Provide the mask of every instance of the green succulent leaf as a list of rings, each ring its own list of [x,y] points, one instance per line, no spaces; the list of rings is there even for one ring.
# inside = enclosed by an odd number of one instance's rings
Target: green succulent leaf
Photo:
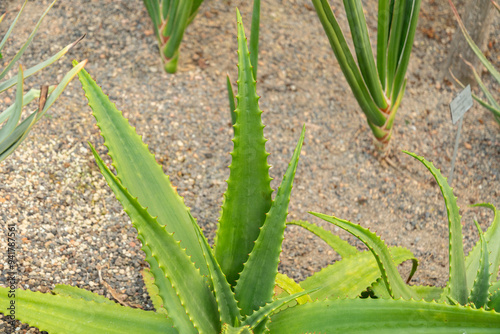
[[[241,320],[240,310],[237,305],[234,294],[225,276],[215,258],[208,242],[193,217],[190,215],[192,223],[198,233],[198,238],[207,262],[215,296],[217,301],[218,308],[221,323],[239,324]]]
[[[258,106],[258,97],[256,93],[256,84],[252,74],[251,65],[241,18],[238,11],[238,45],[239,65],[237,104],[236,112],[237,116],[237,121],[234,127],[233,151],[227,190],[224,196],[224,201],[215,243],[215,255],[230,284],[234,286],[259,234],[260,228],[263,225],[272,203],[269,170],[267,159],[268,154],[265,150],[266,140],[263,135],[263,125],[260,116],[262,112]]]
[[[292,279],[286,275],[285,274],[277,273],[276,280],[276,285],[286,293],[286,294],[291,295],[298,293],[303,292],[304,290],[301,286]],[[307,295],[302,296],[296,299],[298,304],[303,304],[308,302],[312,302],[311,296]]]
[[[86,71],[79,73],[79,78],[104,140],[104,144],[108,149],[108,154],[112,159],[117,172],[117,176],[127,190],[136,196],[142,205],[147,205],[148,211],[152,216],[157,218],[159,224],[166,227],[168,232],[173,233],[176,240],[180,241],[182,246],[192,258],[192,262],[200,269],[202,275],[208,275],[208,270],[195,230],[192,226],[190,218],[183,200],[172,186],[168,177],[163,172],[162,168],[156,161],[154,156],[149,151],[147,145],[142,142],[141,138],[129,124],[127,119],[123,118],[122,114],[102,91]]]
[[[227,88],[229,104],[231,119],[231,120],[233,127],[236,122],[237,116],[237,115],[235,111],[236,107],[236,104],[233,90],[231,81],[229,75],[227,75],[227,80],[226,85],[227,83]]]
[[[354,298],[358,296],[378,278],[381,276],[378,264],[371,252],[361,252],[351,257],[343,259],[332,264],[304,280],[300,284],[304,289],[321,288],[315,292],[310,296],[314,300],[323,300],[327,298]],[[389,251],[396,266],[407,260],[416,260],[410,250],[399,247],[390,247]]]
[[[175,334],[179,333],[172,326],[172,321],[161,314],[121,306],[115,303],[102,302],[100,298],[89,300],[82,296],[77,296],[73,293],[69,296],[47,294],[18,289],[15,292],[15,318],[36,327],[43,331],[47,331],[52,334],[63,334],[70,333],[79,334],[112,333],[121,334],[127,333],[134,334],[138,333],[151,334],[163,333],[170,334]],[[9,289],[0,287],[0,313],[9,314],[8,307],[13,299],[8,298]]]
[[[344,258],[361,253],[355,247],[350,245],[347,241],[343,240],[339,237],[317,225],[310,223],[306,221],[291,221],[286,223],[289,225],[295,225],[300,226],[314,234],[320,238],[325,242],[343,258]]]
[[[253,328],[257,327],[260,323],[270,316],[273,312],[277,310],[287,303],[306,295],[318,289],[314,289],[312,290],[304,291],[293,294],[289,296],[278,299],[263,306],[254,312],[250,315],[244,320],[243,325],[247,325]]]
[[[369,121],[378,126],[383,126],[386,120],[383,114],[379,111],[377,106],[372,99],[356,63],[351,53],[342,31],[328,3],[328,0],[312,0],[314,6],[328,38],[333,51],[339,63],[341,69],[360,107]]]
[[[359,239],[369,248],[376,260],[384,281],[389,292],[393,298],[399,298],[401,297],[405,299],[415,298],[418,296],[405,283],[400,276],[395,263],[388,248],[382,240],[374,233],[356,224],[354,224],[348,221],[339,219],[333,216],[328,216],[323,214],[310,212],[314,215],[336,225],[357,237]],[[412,269],[412,274],[416,269],[416,259]]]
[[[241,274],[235,288],[236,299],[239,301],[239,306],[242,310],[242,314],[247,315],[272,300],[274,284],[278,268],[279,258],[286,225],[286,218],[288,214],[288,206],[292,189],[293,182],[305,134],[305,127],[304,125],[301,135],[281,184],[271,208],[267,214],[265,222],[263,226]]]
[[[359,67],[364,80],[373,99],[379,109],[386,109],[388,106],[378,75],[369,37],[366,20],[364,14],[361,0],[344,0],[344,4],[351,32]]]
[[[61,295],[59,296],[74,298],[78,299],[78,298],[82,299],[86,301],[92,301],[98,303],[104,303],[112,305],[115,305],[115,302],[107,298],[96,293],[91,292],[87,290],[67,285],[56,285],[52,292],[54,294]]]
[[[478,230],[480,237],[480,244],[481,250],[480,255],[479,268],[469,297],[469,301],[477,308],[484,307],[488,301],[489,290],[490,284],[489,258],[489,253],[486,240],[485,241],[484,235],[477,221],[474,221]]]
[[[498,289],[494,291],[489,297],[487,307],[488,305],[488,309],[493,310],[500,313],[500,289]]]
[[[456,202],[457,199],[454,195],[452,189],[448,184],[446,178],[443,177],[440,171],[432,163],[417,155],[411,152],[403,151],[405,153],[413,157],[419,161],[431,172],[440,188],[444,199],[448,217],[449,227],[449,277],[448,286],[450,290],[450,296],[462,305],[466,304],[468,300],[469,292],[467,288],[467,283],[465,259],[463,247],[463,237],[462,232],[461,217],[459,213],[459,208]]]
[[[225,324],[223,327],[222,332],[222,334],[254,334],[252,330],[251,330],[249,326],[235,327],[230,326],[229,324]]]
[[[155,309],[159,313],[167,314],[167,310],[163,307],[163,301],[159,294],[160,290],[156,284],[155,278],[150,269],[144,268],[141,273],[142,273],[144,284],[145,282],[146,289]]]
[[[494,206],[489,203],[482,203],[480,204],[473,205],[473,207],[484,207],[492,210],[494,214],[493,222],[484,234],[484,238],[486,242],[489,252],[489,263],[490,261],[489,272],[493,274],[490,278],[490,283],[496,279],[500,265],[500,243],[497,241],[500,240],[500,215]],[[479,265],[481,257],[481,247],[479,243],[474,246],[474,247],[469,253],[465,260],[466,264],[468,290],[472,289],[473,282],[479,269]]]
[[[254,0],[253,5],[250,40],[249,44],[250,60],[252,67],[253,76],[255,80],[257,80],[258,58],[259,44],[260,26],[259,28],[260,22],[260,14],[261,0]]]
[[[455,306],[422,301],[382,299],[340,299],[314,302],[289,308],[273,315],[268,325],[270,332],[274,334],[317,333],[416,333],[479,333],[496,333],[500,327],[500,314],[479,309],[473,309],[469,307]]]
[[[90,145],[98,166],[113,192],[130,218],[144,247],[149,249],[156,260],[158,266],[163,270],[164,276],[170,283],[186,313],[191,321],[186,321],[185,317],[177,320],[171,310],[178,305],[175,301],[172,305],[166,297],[172,297],[171,293],[165,294],[161,289],[159,292],[169,316],[173,319],[174,325],[180,332],[185,333],[193,332],[193,326],[203,333],[211,333],[220,331],[221,327],[215,298],[199,270],[194,265],[185,251],[169,232],[153,218],[125,188],[104,163],[94,148]]]

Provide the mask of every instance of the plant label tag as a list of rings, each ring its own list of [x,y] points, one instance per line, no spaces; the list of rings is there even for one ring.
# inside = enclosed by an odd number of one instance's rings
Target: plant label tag
[[[467,85],[450,104],[451,117],[453,124],[456,124],[472,106],[473,104],[471,89],[470,85]]]

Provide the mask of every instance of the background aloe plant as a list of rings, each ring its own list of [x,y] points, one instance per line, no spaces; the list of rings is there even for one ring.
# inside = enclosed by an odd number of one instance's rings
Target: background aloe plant
[[[157,312],[123,307],[101,296],[75,287],[57,285],[51,294],[17,290],[16,299],[20,302],[15,316],[20,320],[52,333],[262,333],[351,332],[379,333],[388,331],[405,332],[417,330],[422,333],[455,332],[459,329],[482,333],[491,332],[490,328],[500,328],[500,314],[439,303],[384,299],[353,299],[380,277],[379,262],[369,251],[361,251],[314,225],[304,224],[323,238],[345,258],[299,284],[277,271],[291,190],[304,138],[303,130],[275,198],[271,199],[270,177],[258,99],[242,24],[238,13],[238,56],[239,60],[237,120],[235,126],[230,174],[215,244],[212,250],[199,226],[135,130],[85,71],[78,73],[117,173],[113,174],[91,145],[94,156],[101,171],[137,230],[150,269],[143,272],[146,286]],[[411,252],[398,246],[387,249],[395,263],[414,258]],[[0,311],[7,312],[7,288],[0,288]],[[238,250],[248,244],[254,244],[245,257]],[[281,288],[281,296],[275,296],[275,285]],[[283,307],[287,303],[294,307]]]
[[[42,15],[28,38],[21,48],[11,60],[7,62],[4,68],[0,68],[0,93],[5,91],[16,85],[15,102],[0,114],[0,124],[4,123],[0,130],[0,161],[4,160],[7,156],[11,154],[26,138],[34,125],[46,112],[53,104],[76,74],[84,67],[86,61],[81,62],[65,75],[61,82],[57,86],[43,87],[41,90],[33,89],[24,94],[24,79],[36,73],[55,62],[64,55],[82,39],[80,39],[70,44],[53,56],[37,65],[25,70],[20,65],[16,76],[10,78],[6,77],[21,57],[34,38],[44,18],[56,1],[53,1]],[[26,0],[20,10],[16,17],[0,42],[0,60],[2,57],[2,51],[28,1]],[[38,108],[27,117],[21,121],[23,107],[38,98],[40,99]],[[1,23],[7,14],[3,14],[0,18]]]
[[[392,128],[396,114],[406,88],[406,73],[410,57],[419,14],[421,0],[379,0],[378,5],[377,51],[375,60],[373,55],[366,21],[361,0],[343,0],[357,59],[356,63],[337,20],[330,7],[328,0],[312,0],[319,18],[343,73],[361,109],[366,116],[369,125],[376,139],[375,143],[377,148],[383,151],[387,149],[392,133]]]
[[[471,64],[464,59],[463,60],[472,70],[474,77],[480,88],[486,97],[487,101],[484,101],[475,94],[473,94],[473,98],[485,108],[492,112],[496,121],[500,124],[500,105],[486,86],[472,64]],[[500,83],[500,74],[487,59],[472,39],[466,29],[460,17],[456,8],[453,4],[451,0],[448,0],[451,6],[460,28],[469,45],[481,62],[486,68],[497,82]],[[500,6],[492,0],[494,7],[500,12]],[[464,88],[463,84],[455,78],[456,81]]]
[[[153,23],[153,27],[159,46],[160,54],[165,71],[169,73],[176,73],[179,56],[179,50],[185,30],[194,19],[203,0],[143,0],[149,15]]]

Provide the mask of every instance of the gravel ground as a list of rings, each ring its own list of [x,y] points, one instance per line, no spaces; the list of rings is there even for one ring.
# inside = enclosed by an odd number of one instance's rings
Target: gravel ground
[[[309,215],[308,210],[330,214],[359,223],[377,232],[388,244],[408,247],[421,261],[412,283],[444,286],[448,276],[447,226],[445,210],[439,189],[428,171],[419,163],[400,151],[409,150],[425,157],[448,175],[456,131],[450,120],[448,105],[457,91],[450,83],[437,79],[456,25],[447,3],[424,0],[409,72],[407,91],[397,116],[389,163],[374,156],[369,129],[342,75],[311,3],[307,0],[270,0],[262,3],[261,43],[258,89],[265,127],[273,189],[277,189],[299,135],[302,124],[306,124],[307,133],[290,205],[289,219],[309,220],[337,233],[362,249],[362,245],[347,234]],[[237,73],[235,7],[239,8],[249,30],[252,2],[240,0],[205,1],[196,19],[184,36],[178,74],[169,76],[162,71],[156,43],[149,19],[141,1],[81,0],[68,1],[60,0],[49,13],[34,42],[22,59],[25,66],[32,66],[85,33],[87,37],[60,62],[34,78],[27,80],[27,86],[58,82],[71,67],[71,59],[89,59],[87,69],[143,137],[209,238],[213,239],[229,172],[232,133],[225,89],[226,72],[235,80]],[[18,229],[19,288],[46,291],[58,284],[70,284],[111,297],[110,291],[100,282],[100,277],[129,302],[151,308],[139,271],[146,265],[135,230],[97,169],[87,143],[92,142],[102,154],[105,150],[79,82],[75,80],[48,114],[37,125],[28,140],[0,166],[0,224],[14,223]],[[470,203],[490,202],[500,208],[499,185],[500,129],[488,112],[475,105],[465,117],[453,184],[463,218],[466,252],[477,239],[473,218],[486,230],[493,217],[488,210],[468,207]],[[291,227],[286,229],[280,270],[299,281],[339,258],[320,240],[300,228]],[[40,12],[48,5],[48,0],[29,3],[13,37],[7,44],[5,59],[10,59],[28,34]],[[376,31],[376,0],[366,3],[371,33]],[[492,36],[488,52],[496,66],[500,62],[497,36]],[[332,1],[342,26],[348,26],[340,0]],[[0,12],[15,9],[20,1],[0,1]],[[6,235],[0,232],[0,254],[6,254]],[[0,95],[0,108],[9,105],[10,93]],[[6,267],[6,256],[0,262],[0,270]],[[19,325],[17,332],[26,332],[28,327]],[[5,322],[0,321],[0,332],[6,331]],[[496,19],[493,31],[498,31],[500,20]],[[6,277],[1,275],[0,285],[5,286]]]

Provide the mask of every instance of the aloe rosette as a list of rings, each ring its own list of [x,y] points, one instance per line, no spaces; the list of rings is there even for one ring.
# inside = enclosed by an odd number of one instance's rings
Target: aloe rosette
[[[379,0],[378,5],[377,51],[375,60],[370,41],[366,19],[364,14],[361,0],[343,0],[344,6],[348,21],[356,55],[357,63],[352,54],[342,31],[327,0],[312,0],[317,13],[342,71],[360,107],[367,119],[368,124],[374,135],[376,147],[382,151],[386,150],[391,139],[394,120],[406,88],[406,74],[412,49],[418,18],[421,0]]]
[[[381,277],[379,261],[370,251],[361,252],[338,237],[312,224],[297,222],[325,239],[343,258],[299,284],[277,271],[293,182],[305,133],[303,129],[279,188],[273,200],[262,124],[255,81],[240,15],[238,14],[238,104],[233,143],[232,162],[215,244],[211,247],[199,226],[135,130],[85,71],[78,73],[117,173],[112,173],[93,147],[92,152],[103,175],[137,230],[149,268],[142,273],[156,311],[148,311],[121,306],[104,297],[76,287],[58,286],[50,293],[16,290],[16,318],[51,333],[304,333],[356,333],[396,333],[416,331],[423,333],[454,333],[465,330],[477,333],[487,333],[500,327],[500,314],[446,303],[430,303],[422,300],[362,299],[356,298]],[[384,256],[398,263],[408,260],[416,261],[411,253],[404,248],[390,247]],[[0,311],[8,314],[7,288],[0,288]]]
[[[464,62],[470,67],[476,81],[487,100],[487,102],[473,93],[472,96],[479,104],[491,112],[495,118],[496,122],[500,124],[500,105],[482,80],[480,76],[472,64],[463,59]],[[460,28],[467,42],[482,64],[489,72],[496,81],[498,83],[500,83],[500,74],[499,72],[484,55],[472,39],[461,19],[456,8],[453,4],[451,0],[448,0],[451,6]],[[492,0],[494,6],[500,13],[500,8],[498,4]],[[465,87],[458,79],[454,77],[452,72],[452,75],[461,87]]]
[[[0,113],[0,124],[3,124],[0,129],[0,162],[8,157],[27,137],[33,127],[54,103],[64,90],[69,83],[85,65],[86,61],[80,63],[67,73],[57,86],[43,87],[39,90],[33,88],[24,95],[24,79],[40,71],[55,62],[63,56],[82,39],[81,38],[65,47],[56,54],[42,62],[28,69],[19,66],[17,75],[7,79],[7,76],[33,40],[43,20],[56,1],[54,0],[49,6],[40,18],[26,41],[21,48],[14,56],[11,60],[5,63],[3,68],[0,67],[0,94],[15,85],[16,91],[14,103]],[[28,1],[26,0],[5,34],[0,42],[0,59],[3,59],[2,51],[21,15]],[[21,121],[23,108],[36,99],[40,99],[37,109],[30,113],[31,114]],[[7,14],[3,14],[0,18],[1,23]]]
[[[163,66],[166,72],[171,73],[176,73],[179,57],[179,50],[185,30],[194,19],[203,0],[143,0],[145,6],[152,21],[155,35],[158,41]]]

